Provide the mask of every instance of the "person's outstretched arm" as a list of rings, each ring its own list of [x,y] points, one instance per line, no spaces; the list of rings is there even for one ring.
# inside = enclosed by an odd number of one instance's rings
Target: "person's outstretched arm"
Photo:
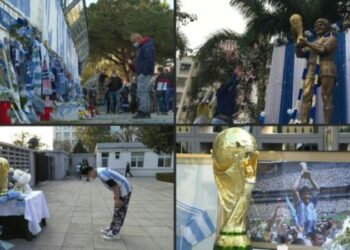
[[[303,170],[300,175],[297,178],[294,183],[293,188],[293,194],[294,202],[300,201],[300,196],[298,191],[300,183],[301,177],[302,179],[303,172]]]
[[[318,192],[320,191],[320,187],[319,186],[316,182],[312,176],[311,172],[309,171],[305,171],[304,176],[304,178],[308,179],[312,185],[315,191],[316,190]]]

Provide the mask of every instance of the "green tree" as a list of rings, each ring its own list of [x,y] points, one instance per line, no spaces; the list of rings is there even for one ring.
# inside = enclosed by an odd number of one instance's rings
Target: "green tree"
[[[166,59],[173,58],[174,54],[175,41],[174,34],[174,11],[170,9],[167,4],[158,0],[130,0],[126,1],[112,0],[101,0],[94,4],[90,5],[88,9],[90,54],[91,56],[90,60],[97,62],[103,59],[107,59],[115,64],[115,68],[119,74],[129,80],[131,76],[128,66],[128,60],[133,60],[135,56],[135,50],[130,42],[130,34],[136,32],[150,37],[155,41],[157,60],[160,64],[164,63]]]
[[[88,153],[88,152],[85,148],[81,140],[78,140],[78,141],[74,147],[72,152],[75,154],[80,153]]]
[[[83,127],[77,127],[76,130],[76,135],[77,139],[81,141],[89,153],[95,152],[94,151],[97,143],[99,143],[118,142],[118,140],[115,136],[111,134],[109,126],[87,126]]]
[[[135,135],[136,137],[137,127],[127,126],[123,127],[122,127],[121,131],[114,133],[114,135],[117,139],[118,141],[123,142],[133,142]]]
[[[332,22],[342,21],[348,5],[348,1],[340,0],[294,0],[290,1],[280,0],[230,0],[230,4],[239,8],[247,20],[247,27],[246,36],[249,37],[250,41],[257,41],[262,37],[267,37],[269,38],[275,35],[284,34],[290,36],[290,25],[289,20],[291,15],[295,13],[300,14],[303,18],[304,27],[307,29],[313,28],[314,22],[321,17],[329,19]]]
[[[27,147],[27,143],[31,135],[29,134],[31,133],[25,132],[20,132],[22,133],[17,133],[14,137],[16,138],[13,140],[13,144],[20,147]]]
[[[238,34],[230,30],[221,30],[211,35],[211,36],[200,48],[197,53],[195,57],[196,63],[199,63],[200,67],[199,71],[194,79],[191,88],[190,94],[193,100],[196,98],[199,91],[202,87],[207,86],[217,81],[222,82],[226,81],[228,77],[233,70],[234,66],[238,63],[240,59],[237,54],[237,50],[229,51],[225,51],[222,46],[226,42],[231,42],[237,44],[240,38]]]
[[[172,126],[141,126],[143,127],[138,127],[136,134],[137,134],[139,140],[146,146],[151,149],[158,154],[164,153],[166,154],[170,154],[175,151],[174,150],[175,140],[174,131],[174,127]]]
[[[181,10],[182,6],[181,0],[177,0],[176,3],[176,50],[179,51],[180,57],[180,58],[184,56],[184,54],[188,51],[190,51],[190,48],[188,46],[188,39],[184,33],[180,30],[182,26],[184,26],[188,24],[197,20],[197,16],[193,14],[190,14]]]
[[[69,140],[65,140],[61,141],[55,140],[53,143],[53,149],[56,150],[62,150],[68,153],[71,153],[72,149],[72,146]]]
[[[29,132],[21,132],[15,135],[15,139],[13,140],[13,144],[22,147],[26,147],[32,149],[39,150],[47,148],[47,146],[46,144],[41,142],[41,138],[37,135],[30,134]]]
[[[198,94],[202,88],[217,82],[223,83],[229,80],[236,65],[240,63],[243,67],[243,74],[237,87],[238,96],[242,97],[244,103],[251,121],[255,123],[259,113],[264,109],[265,103],[265,94],[268,72],[266,66],[270,58],[272,48],[267,39],[262,39],[251,44],[248,37],[244,35],[240,35],[230,30],[219,30],[210,37],[201,47],[198,51],[195,57],[195,61],[200,65],[198,73],[194,78],[190,90],[190,98],[195,101],[198,97]],[[258,86],[258,104],[253,103],[250,98],[254,83]],[[190,108],[194,114],[194,107]]]

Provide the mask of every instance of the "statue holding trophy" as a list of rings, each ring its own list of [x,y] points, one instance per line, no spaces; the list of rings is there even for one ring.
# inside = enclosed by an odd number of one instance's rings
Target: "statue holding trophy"
[[[0,196],[2,196],[6,194],[8,190],[8,179],[9,165],[8,161],[4,158],[0,157]]]
[[[309,42],[303,35],[303,27],[302,16],[295,14],[291,16],[290,21],[293,34],[294,32],[296,43],[296,56],[302,58],[306,58],[307,60],[306,72],[304,74],[302,87],[303,95],[301,103],[300,117],[301,123],[305,124],[309,123],[310,110],[312,115],[310,116],[315,116],[315,111],[311,108],[315,108],[316,100],[316,95],[315,86],[320,84],[323,103],[324,119],[325,124],[330,124],[332,117],[332,91],[336,76],[336,66],[334,62],[334,58],[337,46],[337,39],[332,35],[330,22],[326,19],[322,18],[316,20],[314,27],[317,37],[313,42]]]
[[[212,155],[215,180],[217,186],[219,201],[217,224],[217,233],[214,248],[214,250],[224,249],[227,250],[239,250],[250,249],[251,245],[250,240],[247,235],[246,228],[246,219],[252,191],[255,183],[258,154],[256,142],[253,136],[241,128],[230,128],[222,131],[216,138],[214,142]]]

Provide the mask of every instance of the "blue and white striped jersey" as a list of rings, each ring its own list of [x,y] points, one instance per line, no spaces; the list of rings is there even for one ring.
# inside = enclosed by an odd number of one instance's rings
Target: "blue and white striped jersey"
[[[121,193],[121,197],[124,197],[130,193],[133,189],[131,185],[127,179],[122,175],[116,171],[111,170],[107,168],[97,168],[97,174],[98,176],[108,189],[113,190],[105,183],[109,180],[112,180],[116,182],[120,189]]]
[[[177,200],[176,205],[176,213],[177,217],[176,222],[176,250],[191,250],[193,246],[211,235],[215,232],[215,228],[207,212],[194,207],[188,205]]]

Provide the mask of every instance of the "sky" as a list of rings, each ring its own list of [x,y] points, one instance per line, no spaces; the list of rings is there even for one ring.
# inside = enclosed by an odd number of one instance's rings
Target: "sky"
[[[244,33],[245,29],[246,23],[242,15],[236,7],[234,8],[229,5],[229,0],[182,0],[182,11],[186,12],[190,14],[196,14],[198,18],[195,22],[190,23],[182,28],[181,29],[187,37],[189,42],[189,47],[192,49],[198,49],[207,39],[212,34],[219,30],[224,29],[230,29],[240,34]]]
[[[174,7],[174,0],[166,0],[169,4],[170,8],[173,9]],[[86,4],[88,7],[91,3],[95,3],[99,0],[86,0]]]
[[[53,147],[53,127],[39,126],[30,126],[24,127],[16,126],[12,126],[10,127],[0,127],[0,141],[3,142],[10,143],[12,144],[16,134],[20,134],[22,132],[28,132],[33,135],[37,135],[42,140],[39,140],[49,146],[48,147],[47,149],[52,149]]]

